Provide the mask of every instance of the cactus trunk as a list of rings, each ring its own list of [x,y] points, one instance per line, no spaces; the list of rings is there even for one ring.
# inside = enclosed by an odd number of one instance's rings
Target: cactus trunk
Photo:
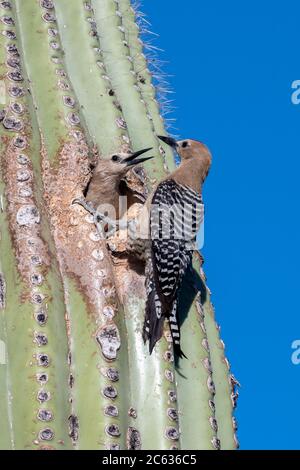
[[[144,275],[142,269],[132,269],[126,258],[118,259],[110,255],[105,242],[100,241],[92,219],[82,208],[71,204],[73,199],[82,195],[90,176],[89,166],[99,155],[104,158],[114,151],[152,147],[157,157],[145,164],[142,176],[144,193],[174,167],[173,153],[162,149],[156,136],[165,132],[164,126],[136,21],[136,13],[128,0],[16,0],[0,2],[1,27],[0,44],[1,103],[0,212],[0,449],[168,449],[173,448],[192,449],[237,448],[232,410],[236,400],[235,381],[229,372],[199,258],[195,256],[194,271],[190,273],[182,292],[180,307],[184,320],[182,326],[182,345],[189,359],[174,361],[168,328],[151,357],[141,337],[145,302]]]

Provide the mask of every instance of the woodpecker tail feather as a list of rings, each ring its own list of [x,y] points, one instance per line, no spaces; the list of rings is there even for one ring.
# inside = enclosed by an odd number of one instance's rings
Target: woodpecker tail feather
[[[184,357],[185,359],[189,359],[188,358],[184,353],[181,348],[180,345],[177,345],[173,343],[173,345],[175,356],[177,356],[182,359]]]
[[[180,328],[178,320],[178,304],[177,299],[175,299],[173,304],[171,313],[169,317],[169,323],[173,342],[173,346],[175,354],[181,358],[183,357],[187,358],[187,357],[183,352],[181,349],[180,344]]]
[[[151,354],[156,343],[161,337],[163,333],[163,327],[165,318],[168,318],[169,322],[172,339],[173,341],[174,353],[181,358],[186,357],[180,347],[180,329],[178,321],[177,302],[176,298],[171,306],[163,306],[155,287],[155,283],[152,276],[146,276],[146,285],[147,297],[145,313],[145,318],[143,330],[143,336],[144,342],[149,341],[149,352]]]
[[[156,292],[153,290],[148,294],[147,299],[145,313],[145,318],[143,330],[143,336],[144,342],[149,341],[149,350],[150,354],[151,354],[156,343],[161,337],[163,333],[164,317],[162,314],[161,305],[160,301]]]

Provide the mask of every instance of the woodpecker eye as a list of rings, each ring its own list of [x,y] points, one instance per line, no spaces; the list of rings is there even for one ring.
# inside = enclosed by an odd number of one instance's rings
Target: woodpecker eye
[[[182,145],[180,145],[184,148],[185,148],[189,145],[187,141],[182,142]]]
[[[117,155],[113,155],[111,159],[112,161],[116,162],[120,161],[120,157]]]

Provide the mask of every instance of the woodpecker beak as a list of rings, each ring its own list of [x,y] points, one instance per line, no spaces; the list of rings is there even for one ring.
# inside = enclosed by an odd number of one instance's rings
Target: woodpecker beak
[[[178,145],[177,146],[177,141],[173,138],[167,136],[163,136],[159,135],[157,137],[165,143],[170,146],[175,150],[176,150]]]
[[[152,150],[152,148],[147,148],[145,149],[140,150],[136,152],[135,152],[128,157],[124,159],[123,159],[122,163],[125,163],[127,167],[136,165],[144,162],[155,157],[152,156],[150,157],[136,158],[139,156],[150,150]]]

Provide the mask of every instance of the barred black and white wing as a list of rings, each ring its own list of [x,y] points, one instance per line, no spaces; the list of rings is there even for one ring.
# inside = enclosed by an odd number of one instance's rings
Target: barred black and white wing
[[[151,248],[151,259],[148,264],[146,277],[147,281],[147,297],[146,314],[144,330],[144,338],[149,340],[150,352],[162,334],[164,318],[169,318],[174,347],[181,356],[180,343],[180,332],[177,308],[177,299],[184,275],[192,259],[192,252],[195,247],[196,235],[203,217],[203,207],[201,195],[189,188],[181,185],[172,180],[166,180],[157,186],[152,202],[150,224]]]

